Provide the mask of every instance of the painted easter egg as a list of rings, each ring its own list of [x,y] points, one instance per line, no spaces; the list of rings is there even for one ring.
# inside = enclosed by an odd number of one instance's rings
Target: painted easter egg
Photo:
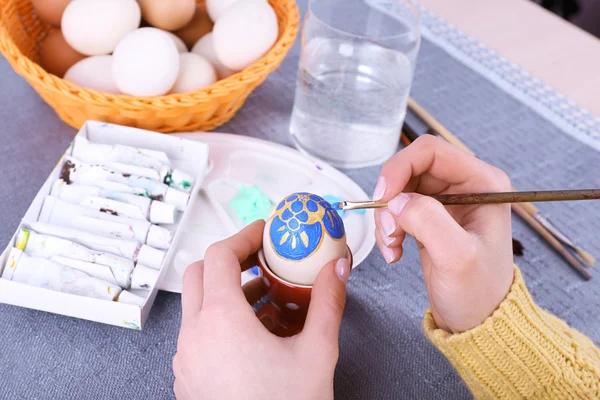
[[[320,270],[329,262],[345,257],[347,249],[345,231],[342,219],[337,212],[327,201],[316,195],[308,193],[293,193],[279,203],[274,213],[266,224],[263,237],[263,250],[268,267],[281,278],[290,282],[303,285],[312,285]]]

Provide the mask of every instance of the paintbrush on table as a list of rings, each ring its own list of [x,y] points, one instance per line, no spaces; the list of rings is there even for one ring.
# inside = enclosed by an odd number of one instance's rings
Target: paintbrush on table
[[[560,254],[566,259],[573,268],[579,271],[584,265],[592,266],[596,263],[594,257],[573,242],[568,236],[563,233],[546,218],[541,213],[533,204],[526,202],[512,204],[512,209],[516,213]],[[402,143],[411,142],[423,134],[432,134],[441,137],[450,143],[470,154],[475,155],[471,150],[416,102],[411,98],[409,98],[408,106],[410,110],[406,117],[403,131],[405,139]],[[589,273],[583,278],[590,279]],[[573,255],[569,250],[574,251]]]

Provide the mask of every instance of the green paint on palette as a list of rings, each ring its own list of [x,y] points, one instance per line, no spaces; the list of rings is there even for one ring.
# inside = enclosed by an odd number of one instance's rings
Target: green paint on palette
[[[268,196],[264,195],[257,186],[242,186],[237,196],[229,202],[229,207],[236,212],[237,218],[247,224],[249,224],[257,220],[269,218],[268,217],[272,207],[272,203]]]

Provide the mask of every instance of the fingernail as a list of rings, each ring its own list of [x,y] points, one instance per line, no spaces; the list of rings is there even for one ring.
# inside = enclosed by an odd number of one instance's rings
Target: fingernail
[[[391,264],[394,260],[396,256],[394,250],[388,247],[383,247],[381,250],[383,256],[385,260],[388,264]]]
[[[400,193],[400,194],[388,202],[388,209],[394,214],[398,216],[402,211],[405,206],[409,201],[410,200],[410,196],[408,194],[404,193]]]
[[[388,236],[388,237],[393,234],[396,230],[397,229],[396,222],[392,214],[386,211],[381,211],[380,214],[381,225],[382,231],[384,234],[384,236]]]
[[[378,201],[382,199],[384,197],[386,189],[386,182],[384,177],[379,177],[378,181],[373,194],[373,199],[374,201]]]
[[[343,258],[342,258],[337,261],[337,262],[335,266],[335,272],[337,277],[345,284],[348,282],[349,274],[349,263],[347,259]]]
[[[387,236],[383,231],[383,229],[381,229],[381,239],[383,243],[386,247],[388,247],[397,240],[395,239],[397,238]]]

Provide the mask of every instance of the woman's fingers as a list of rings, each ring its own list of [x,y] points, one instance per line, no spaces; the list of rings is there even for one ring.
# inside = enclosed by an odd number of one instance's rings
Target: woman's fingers
[[[476,257],[477,247],[471,235],[460,226],[448,212],[441,203],[430,197],[414,194],[400,194],[400,200],[390,202],[389,206],[400,228],[412,236],[426,248],[433,264],[437,268],[455,268],[470,265],[472,260]]]
[[[182,281],[182,296],[181,300],[182,304],[182,324],[187,320],[192,318],[201,311],[203,302],[204,282],[204,261],[198,261],[188,266],[185,271]]]
[[[398,240],[400,244],[394,247],[390,247],[386,246],[380,230],[376,230],[375,234],[376,236],[376,241],[379,249],[383,257],[388,264],[391,264],[399,261],[403,253],[402,242]]]
[[[412,145],[402,150],[387,162],[382,169],[373,197],[377,201],[381,200],[388,201],[404,190],[412,179],[420,177],[417,184],[419,192],[431,194],[440,192],[452,186],[459,192],[496,191],[495,188],[504,188],[507,180],[504,173],[498,169],[489,165],[473,156],[466,153],[446,142],[430,135],[425,135],[416,140]]]
[[[375,212],[375,218],[376,232],[378,232],[381,239],[382,244],[388,247],[401,247],[405,237],[405,233],[398,225],[395,220],[395,217],[386,209],[377,209]],[[388,234],[389,230],[393,233]],[[388,224],[386,226],[384,229],[384,224]]]
[[[209,247],[205,256],[205,263],[211,267],[204,270],[204,305],[209,303],[223,306],[234,303],[242,298],[241,283],[241,264],[256,253],[262,245],[262,238],[265,221],[258,221],[242,229],[239,233]]]

